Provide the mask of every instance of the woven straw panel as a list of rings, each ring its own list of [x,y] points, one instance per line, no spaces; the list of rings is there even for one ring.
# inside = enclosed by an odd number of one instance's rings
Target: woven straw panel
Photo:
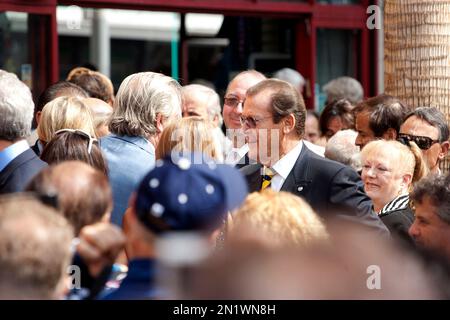
[[[415,108],[421,106],[434,106],[438,108],[446,115],[448,124],[450,121],[450,0],[385,0],[384,14],[385,46],[385,89],[386,93],[396,96]],[[450,172],[450,155],[441,165],[441,169],[446,172]]]

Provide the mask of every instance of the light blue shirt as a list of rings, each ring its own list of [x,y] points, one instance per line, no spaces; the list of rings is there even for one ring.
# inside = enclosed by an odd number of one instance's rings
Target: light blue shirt
[[[29,149],[29,146],[26,140],[21,140],[0,151],[0,172],[4,170],[3,169],[7,167],[9,163],[22,153]]]
[[[111,222],[117,225],[121,226],[124,213],[128,206],[129,197],[136,188],[147,173],[154,167],[155,161],[155,149],[152,143],[142,137],[120,136],[112,134],[100,139],[100,144],[101,148],[107,161],[109,173],[109,179],[113,194],[114,207],[111,216]]]

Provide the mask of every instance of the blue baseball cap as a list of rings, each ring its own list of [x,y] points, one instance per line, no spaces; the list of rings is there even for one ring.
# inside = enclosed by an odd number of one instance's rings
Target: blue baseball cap
[[[221,226],[228,212],[238,208],[245,199],[248,193],[247,183],[241,173],[233,167],[225,164],[218,164],[202,155],[197,153],[184,153],[177,156],[172,155],[156,161],[155,167],[147,174],[138,187],[135,205],[136,213],[140,221],[154,233],[160,233],[168,231],[212,231]]]

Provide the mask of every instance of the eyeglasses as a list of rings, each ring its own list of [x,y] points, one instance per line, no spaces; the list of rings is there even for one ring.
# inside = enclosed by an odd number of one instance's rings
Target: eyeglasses
[[[242,125],[244,128],[244,125],[251,129],[256,128],[256,127],[258,123],[259,122],[266,119],[272,118],[272,116],[262,117],[262,118],[246,117],[241,115],[240,118],[241,127]]]
[[[92,150],[92,146],[94,142],[98,142],[98,140],[97,139],[93,137],[88,133],[83,130],[79,129],[62,129],[55,132],[55,136],[60,134],[66,132],[74,133],[86,138],[89,139],[88,148],[88,153],[90,154]]]
[[[236,108],[239,104],[243,104],[245,100],[239,100],[238,98],[232,97],[225,97],[224,100],[224,104],[225,104],[232,107],[232,108]]]
[[[410,146],[410,142],[412,141],[416,143],[419,148],[423,150],[427,150],[434,144],[439,142],[439,140],[434,140],[428,137],[422,136],[417,136],[408,134],[404,134],[400,133],[397,140],[402,143],[408,146]]]

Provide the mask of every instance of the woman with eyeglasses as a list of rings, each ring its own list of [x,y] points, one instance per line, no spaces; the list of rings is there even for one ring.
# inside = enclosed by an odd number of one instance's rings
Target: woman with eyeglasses
[[[45,146],[53,137],[58,130],[65,129],[78,129],[84,131],[90,136],[96,138],[93,116],[90,110],[79,98],[63,96],[55,99],[46,104],[43,109],[41,114],[37,131],[39,141],[37,150],[33,150],[39,155],[41,154]]]
[[[400,238],[409,240],[408,230],[414,220],[414,215],[409,204],[409,193],[415,183],[428,174],[428,170],[421,154],[420,150],[414,142],[408,146],[397,141],[376,140],[367,144],[361,151],[362,169],[361,175],[365,191],[372,200],[374,210],[389,229],[394,238]]]

